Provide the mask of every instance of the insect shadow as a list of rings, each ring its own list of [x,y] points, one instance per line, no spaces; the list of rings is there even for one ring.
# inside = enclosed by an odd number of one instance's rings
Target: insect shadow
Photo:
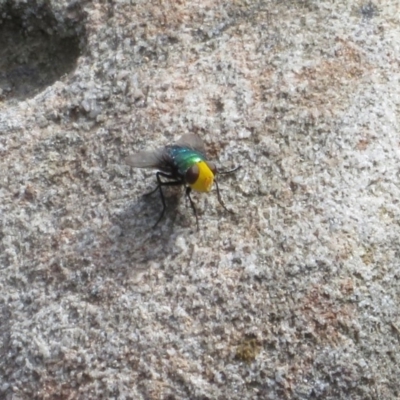
[[[139,234],[148,233],[153,236],[157,231],[164,232],[169,235],[179,220],[185,217],[184,210],[180,211],[180,208],[184,202],[182,188],[178,186],[166,188],[163,194],[163,199],[164,203],[161,203],[160,198],[157,191],[158,187],[139,196],[128,205],[118,216],[125,229],[134,230]],[[165,223],[158,227],[161,229],[153,229],[158,225],[160,218],[160,212],[164,216]],[[165,203],[165,210],[163,205]]]
[[[176,213],[181,193],[173,193],[166,197],[168,213],[172,218],[166,218],[166,223],[159,229],[153,230],[152,225],[154,221],[154,214],[160,211],[159,197],[148,199],[140,197],[111,215],[105,229],[99,230],[92,227],[88,227],[80,232],[76,239],[74,251],[81,259],[88,260],[96,267],[96,277],[105,281],[112,276],[112,282],[118,282],[122,285],[128,279],[149,270],[153,261],[162,269],[166,257],[171,254],[177,254],[176,239],[182,231],[175,229],[175,221],[180,213]]]
[[[113,254],[112,260],[118,259],[118,267],[128,266],[138,269],[145,268],[147,270],[150,260],[162,264],[165,258],[168,254],[176,252],[176,237],[180,235],[181,230],[175,228],[181,226],[186,217],[182,212],[178,211],[182,198],[182,190],[170,190],[165,197],[167,209],[165,222],[160,229],[153,229],[154,219],[160,213],[160,200],[158,196],[141,196],[135,200],[119,213],[114,215],[111,220],[112,224],[113,238],[114,245],[107,251]]]

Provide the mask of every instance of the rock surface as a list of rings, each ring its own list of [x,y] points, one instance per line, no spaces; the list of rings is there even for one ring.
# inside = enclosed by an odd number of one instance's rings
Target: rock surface
[[[396,399],[400,397],[399,227],[400,85],[400,2],[336,1],[208,1],[138,0],[25,2],[0,0],[0,347],[0,398],[7,399]],[[200,218],[200,232],[182,190],[167,190],[168,213],[155,229],[151,229],[162,207],[158,195],[141,197],[155,186],[154,171],[132,169],[123,162],[136,151],[170,144],[187,132],[197,132],[205,141],[210,159],[217,160],[222,169],[243,166],[236,174],[220,176],[219,182],[225,204],[236,212],[233,216],[221,209],[215,192],[193,195]]]

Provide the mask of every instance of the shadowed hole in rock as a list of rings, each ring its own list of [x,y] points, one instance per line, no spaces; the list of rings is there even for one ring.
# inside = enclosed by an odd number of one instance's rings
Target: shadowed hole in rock
[[[36,1],[21,2],[17,0],[12,0],[0,5],[0,101],[21,100],[32,97],[75,69],[76,62],[85,44],[84,13],[80,7],[79,2],[69,9],[65,10],[66,15],[53,13],[50,4],[46,1],[39,5]]]

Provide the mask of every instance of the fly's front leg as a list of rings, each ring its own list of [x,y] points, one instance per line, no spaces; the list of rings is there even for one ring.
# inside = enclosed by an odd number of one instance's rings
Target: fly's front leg
[[[216,186],[217,192],[217,197],[220,204],[225,210],[233,214],[234,214],[234,212],[226,207],[223,201],[220,193],[219,186],[217,180],[214,180]],[[240,165],[235,168],[230,170],[224,171],[218,171],[218,174],[230,174],[235,172],[241,168],[241,166]]]
[[[221,197],[219,188],[218,183],[215,179],[214,182],[216,185],[217,193],[217,197],[220,204],[225,210],[233,214],[235,213],[233,211],[228,209],[225,205]]]
[[[190,202],[191,207],[194,213],[196,220],[197,229],[199,232],[199,223],[198,218],[197,211],[195,207],[194,203],[191,198],[190,193],[191,195],[191,187],[187,186],[186,189],[186,195]]]

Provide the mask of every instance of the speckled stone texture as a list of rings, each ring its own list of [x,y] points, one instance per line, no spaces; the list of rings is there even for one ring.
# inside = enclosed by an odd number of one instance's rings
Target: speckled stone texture
[[[342,399],[363,400],[400,398],[400,238],[400,1],[317,0],[311,1],[110,0],[106,1],[36,1],[28,25],[46,9],[54,18],[51,27],[41,26],[43,37],[77,35],[81,52],[72,69],[38,91],[13,97],[13,86],[6,85],[9,72],[0,72],[0,156],[0,398],[8,400],[43,399],[120,399],[145,400]],[[203,137],[210,158],[226,169],[242,165],[237,173],[218,178],[224,202],[236,212],[232,216],[219,205],[215,189],[209,194],[193,194],[199,215],[200,231],[181,187],[166,190],[168,212],[156,229],[151,229],[161,210],[160,196],[142,197],[156,185],[154,171],[131,168],[123,161],[135,152],[169,144],[190,131]],[[14,17],[30,11],[30,1],[0,1],[0,16],[12,8]],[[31,72],[38,77],[46,74],[39,62]],[[15,61],[30,66],[23,56]],[[31,37],[27,28],[22,39]]]

